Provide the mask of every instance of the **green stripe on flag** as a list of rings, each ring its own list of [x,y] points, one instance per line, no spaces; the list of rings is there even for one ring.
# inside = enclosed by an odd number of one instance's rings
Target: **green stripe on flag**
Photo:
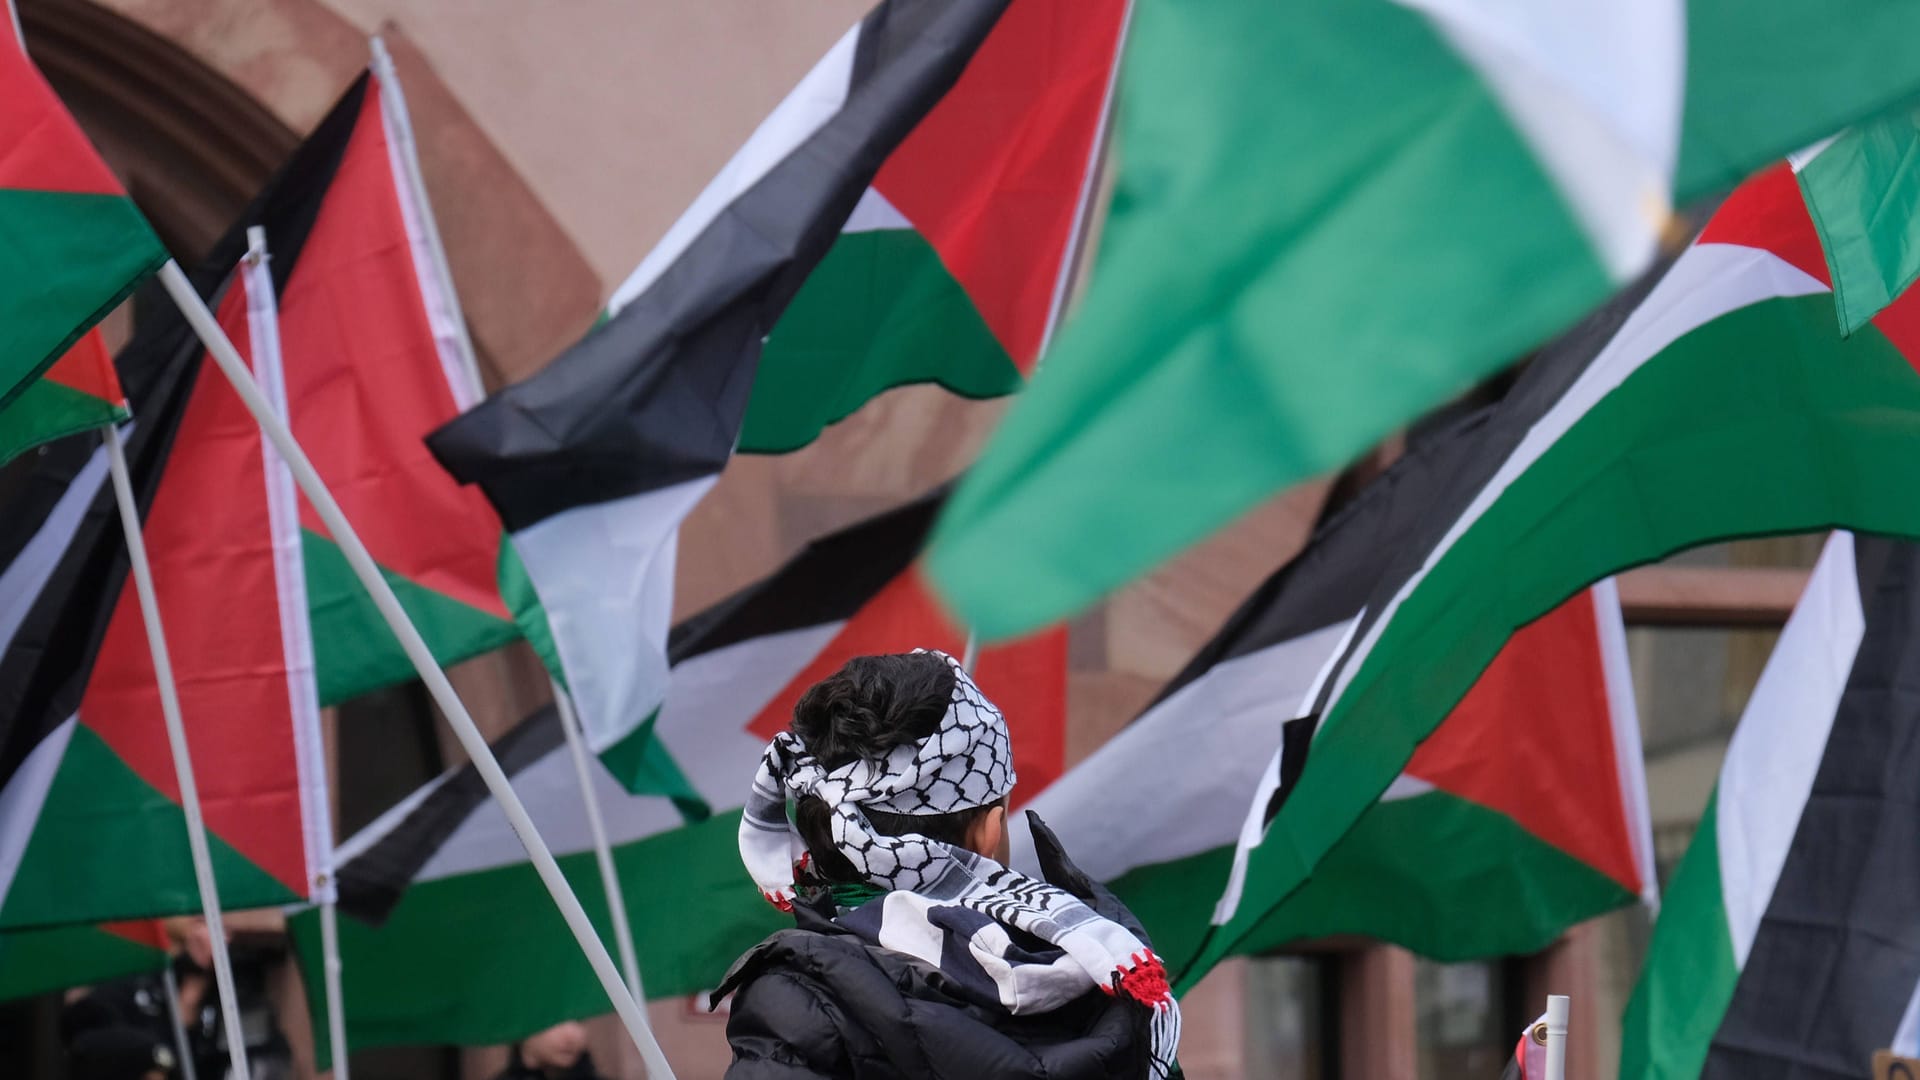
[[[1380,0],[1217,0],[1203,4],[1137,4],[1119,104],[1121,174],[1088,293],[946,509],[928,559],[942,595],[986,640],[1000,640],[1069,615],[1229,522],[1275,490],[1345,463],[1380,436],[1534,345],[1609,293],[1612,284],[1555,187],[1478,74],[1466,66],[1420,13]]]
[[[136,942],[92,924],[0,932],[0,1002],[78,986],[92,984],[136,974],[158,972],[166,966],[169,956],[164,950]]]
[[[1798,173],[1798,182],[1820,236],[1832,280],[1835,306],[1843,335],[1855,333],[1920,276],[1920,113],[1906,112],[1850,128]]]
[[[353,1048],[444,1043],[478,1045],[510,1042],[558,1022],[610,1012],[609,1002],[529,863],[522,863],[413,884],[382,927],[342,918],[340,931],[349,1042]],[[737,838],[741,812],[737,810],[615,850],[647,996],[654,1000],[684,996],[716,986],[732,961],[762,938],[793,923],[761,897],[739,861]],[[326,1030],[317,913],[308,910],[290,920],[317,1032]],[[612,949],[606,898],[592,852],[560,856],[559,863],[592,921]]]
[[[8,405],[90,328],[114,308],[168,258],[142,216],[125,196],[0,189],[0,236],[6,237],[6,257],[0,260],[0,408]]]
[[[762,355],[739,444],[745,452],[783,453],[798,449],[887,389],[931,381],[962,397],[991,398],[1018,392],[1024,379],[961,286],[943,266],[935,249],[911,229],[883,229],[843,234],[807,280],[770,335]]]
[[[1698,544],[1747,536],[1820,530],[1838,525],[1894,535],[1920,536],[1920,503],[1913,501],[1914,449],[1920,438],[1920,382],[1908,361],[1874,328],[1842,340],[1833,334],[1831,300],[1824,293],[1755,303],[1696,328],[1650,359],[1583,414],[1465,530],[1403,602],[1334,704],[1315,739],[1313,759],[1248,868],[1249,919],[1293,890],[1388,784],[1516,630],[1593,581]],[[1213,944],[1223,954],[1247,925],[1237,918]]]
[[[629,793],[668,796],[687,823],[697,823],[711,817],[711,808],[686,776],[663,743],[653,734],[660,713],[657,708],[613,745],[599,753],[600,760]]]
[[[1717,792],[1709,802],[1692,841],[1664,895],[1643,971],[1630,999],[1623,1019],[1620,1080],[1691,1080],[1699,1076],[1739,979],[1723,896],[1717,836]]]
[[[112,403],[68,386],[40,377],[31,383],[9,404],[0,408],[0,464],[37,445],[59,438],[106,426],[124,418],[126,411]]]
[[[139,776],[96,734],[83,723],[76,725],[51,787],[38,811],[30,839],[0,909],[0,925],[9,929],[188,913],[200,910],[199,892],[190,861],[184,811]],[[232,908],[261,907],[297,901],[301,898],[238,852],[216,833],[208,832],[210,851],[223,905]]]
[[[415,670],[334,541],[307,529],[301,530],[320,702],[327,706],[367,692],[416,678]],[[521,635],[517,626],[382,568],[382,573],[442,667],[511,643]]]

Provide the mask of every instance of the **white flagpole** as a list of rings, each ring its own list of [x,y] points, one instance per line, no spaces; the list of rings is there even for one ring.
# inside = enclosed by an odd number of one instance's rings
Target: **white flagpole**
[[[330,899],[322,903],[319,907],[323,950],[323,978],[328,1016],[328,1031],[333,1080],[349,1080],[349,1066],[342,986],[342,967],[339,950],[336,902]]]
[[[170,1025],[179,1058],[179,1066],[182,1080],[197,1080],[197,1068],[185,1027],[177,980],[170,962],[163,970],[163,983],[168,1005]]]
[[[652,1078],[672,1078],[671,1070],[647,1023],[644,1011],[629,992],[613,960],[471,716],[307,456],[261,392],[245,364],[177,263],[169,260],[158,273],[159,280],[291,470],[297,482],[410,660],[491,794],[496,799],[638,1049]]]
[[[125,455],[118,428],[110,426],[104,430],[112,480],[156,678],[163,718],[187,826],[189,848],[202,908],[210,938],[214,971],[232,1073],[235,1080],[251,1080],[244,1036],[206,834],[178,698]]]
[[[469,401],[479,401],[485,392],[474,348],[424,182],[410,116],[392,58],[381,37],[371,38],[372,68],[380,83],[383,107],[414,204],[419,210],[417,220],[455,332],[454,341],[460,365],[468,381]],[[610,909],[617,946],[629,990],[644,1009],[645,997],[622,887],[616,869],[601,810],[594,793],[590,760],[583,743],[582,732],[568,692],[555,681],[552,685],[557,711],[574,762],[597,860]]]
[[[976,633],[969,631],[963,649],[963,655],[961,659],[961,667],[970,674],[973,672],[978,656],[978,641]]]
[[[1545,1080],[1565,1080],[1570,999],[1564,995],[1549,995],[1546,1013],[1546,1045]]]
[[[567,691],[556,680],[552,685],[557,712],[574,764],[604,890],[607,896],[617,945],[630,992],[644,1006],[645,999],[635,945],[626,908],[623,888],[618,875],[600,806],[594,792],[592,765],[585,747],[584,736]]]
[[[443,244],[425,187],[409,112],[389,53],[382,38],[376,35],[371,39],[372,69],[380,81],[384,112],[390,123],[407,183],[412,191],[414,204],[420,209],[419,226],[427,244],[433,266],[449,306],[459,359],[467,374],[474,402],[485,392],[469,330],[460,305]]]

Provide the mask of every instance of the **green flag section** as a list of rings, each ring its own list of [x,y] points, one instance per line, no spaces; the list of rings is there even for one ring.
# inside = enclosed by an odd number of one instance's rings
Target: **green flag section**
[[[1790,170],[1783,164],[1741,187],[1643,298],[1630,297],[1534,363],[1483,425],[1476,452],[1447,478],[1445,496],[1371,596],[1353,645],[1326,690],[1303,769],[1276,767],[1284,805],[1263,832],[1245,838],[1246,874],[1238,908],[1212,938],[1189,978],[1235,948],[1267,914],[1296,892],[1396,776],[1513,633],[1594,580],[1704,542],[1838,526],[1920,537],[1920,510],[1909,496],[1920,451],[1920,297],[1907,292],[1849,339],[1837,334],[1820,243]]]
[[[128,416],[126,401],[98,328],[90,331],[38,379],[28,385],[12,403],[0,408],[0,464],[41,443],[116,423]]]
[[[1902,112],[1850,128],[1833,139],[1790,158],[1826,254],[1836,309],[1843,334],[1856,332],[1920,276],[1920,170],[1920,113]]]
[[[673,632],[673,680],[653,730],[712,815],[695,819],[668,799],[630,794],[606,772],[594,771],[594,789],[614,848],[647,995],[670,998],[713,988],[740,953],[792,920],[765,901],[739,861],[740,811],[761,756],[805,689],[853,656],[928,647],[958,650],[966,638],[936,607],[913,566],[940,502],[932,495],[817,541],[773,575],[681,623]],[[344,993],[351,1046],[506,1042],[566,1019],[605,1013],[608,1002],[542,891],[504,817],[466,769],[450,771],[410,796],[341,846],[339,872]],[[1020,780],[1016,803],[1059,776],[1064,755],[1067,661],[1064,631],[1053,630],[1020,642],[980,650],[974,677],[1006,713]],[[552,708],[525,720],[495,745],[497,756],[605,937],[610,931],[578,780]],[[316,912],[292,920],[311,1002],[321,1005]]]
[[[614,294],[609,318],[535,376],[499,391],[431,433],[427,445],[455,479],[479,487],[510,533],[521,567],[515,595],[538,596],[538,613],[517,611],[529,640],[553,642],[553,673],[568,689],[591,749],[636,787],[646,780],[628,749],[660,708],[670,682],[668,653],[679,524],[715,482],[739,445],[766,339],[817,266],[828,259],[850,218],[902,144],[961,79],[1014,0],[884,0],[837,42],[767,118]],[[934,247],[991,329],[997,310],[943,244],[935,216],[914,221],[914,231]],[[893,374],[825,375],[800,389],[822,388],[830,406],[846,384]],[[1043,12],[1099,7],[1083,1],[1021,0]],[[932,180],[893,189],[905,201],[941,190]],[[1039,45],[1077,40],[1042,18]],[[987,108],[979,131],[1000,131],[1003,115]],[[795,422],[810,431],[840,407]],[[979,152],[1028,153],[991,143]],[[1044,237],[1050,209],[1032,223]],[[912,320],[926,313],[901,308],[897,318]],[[1053,70],[1037,56],[1029,73]],[[942,153],[962,145],[941,136]],[[1028,175],[1010,160],[1007,175]]]
[[[71,987],[94,984],[131,975],[158,973],[170,962],[169,942],[160,923],[155,920],[131,921],[0,932],[0,1001],[39,995]]]
[[[1611,582],[1575,597],[1517,634],[1387,790],[1325,858],[1305,885],[1250,932],[1241,947],[1251,953],[1315,938],[1359,936],[1402,945],[1434,959],[1453,961],[1537,951],[1578,921],[1654,895],[1651,836],[1623,627]],[[1235,841],[1245,832],[1249,804],[1264,811],[1275,791],[1262,767],[1300,727],[1292,723],[1342,649],[1381,564],[1393,558],[1408,509],[1431,498],[1429,480],[1463,444],[1458,434],[1437,436],[1324,525],[1309,548],[1262,586],[1145,713],[1037,798],[1031,806],[1055,829],[1083,869],[1106,878],[1141,919],[1172,970],[1193,960],[1218,909],[1231,911],[1236,895]],[[1142,799],[1130,777],[1153,775],[1152,798]],[[1015,829],[1016,862],[1029,857],[1025,829]]]
[[[1908,1055],[1920,1048],[1920,909],[1920,798],[1912,781],[1920,767],[1920,706],[1912,674],[1920,660],[1920,546],[1836,532],[1760,677],[1728,748],[1716,791],[1672,882],[1624,1022],[1621,1079],[1776,1076],[1865,1076],[1874,1052],[1891,1047]]]
[[[1121,71],[1118,183],[1087,294],[953,500],[930,560],[937,587],[961,618],[991,639],[1066,617],[1224,525],[1273,491],[1343,465],[1387,433],[1558,333],[1649,264],[1674,207],[1726,189],[1754,168],[1920,93],[1920,75],[1895,44],[1920,31],[1920,8],[1888,0],[1854,0],[1816,10],[1785,0],[1581,0],[1546,7],[1418,0],[1140,0]]]
[[[742,452],[779,453],[796,450],[888,388],[929,381],[970,399],[996,397],[1017,391],[1031,371],[1064,296],[1067,266],[1085,209],[1126,8],[1126,0],[1020,0],[1010,6],[953,88],[886,160],[828,253],[802,286],[766,342],[739,440]]]
[[[210,843],[222,903],[232,908],[278,904],[326,894],[330,856],[319,712],[304,624],[307,611],[292,478],[218,368],[205,362],[183,319],[169,313],[142,327],[120,363],[139,419],[128,441],[130,469]],[[0,513],[0,595],[6,598],[0,638],[0,929],[10,930],[197,911],[201,905],[189,858],[185,821],[140,604],[127,574],[120,521],[108,483],[104,448],[68,439],[38,456],[17,500]],[[280,384],[272,332],[272,290],[261,262],[250,259],[226,287],[218,318],[261,383]]]
[[[7,256],[0,264],[0,410],[8,406],[168,257],[149,227],[26,54],[17,37],[6,33],[0,44],[0,235],[7,237]]]

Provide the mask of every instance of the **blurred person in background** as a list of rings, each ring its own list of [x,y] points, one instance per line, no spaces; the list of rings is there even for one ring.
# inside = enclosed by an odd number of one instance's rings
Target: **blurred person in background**
[[[607,1080],[594,1067],[586,1048],[587,1036],[584,1026],[574,1021],[565,1021],[528,1037],[511,1047],[508,1066],[495,1080]]]

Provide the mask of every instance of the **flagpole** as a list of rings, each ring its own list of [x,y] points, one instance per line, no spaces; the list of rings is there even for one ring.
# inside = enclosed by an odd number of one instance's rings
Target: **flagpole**
[[[390,54],[380,36],[376,35],[370,39],[373,70],[380,81],[384,113],[391,123],[400,161],[416,205],[420,208],[420,228],[426,240],[432,262],[450,309],[459,359],[468,376],[474,402],[484,395],[484,387],[469,330],[460,305],[442,240],[427,194],[419,162],[411,119]]]
[[[1545,1080],[1565,1080],[1570,999],[1564,995],[1549,995],[1546,1013],[1546,1047]]]
[[[613,929],[628,987],[636,1000],[644,1005],[645,1000],[637,954],[625,903],[623,886],[619,879],[601,809],[594,792],[589,756],[586,750],[584,737],[568,692],[555,680],[552,684],[556,707],[574,765],[584,804],[587,820],[612,918]]]
[[[458,359],[468,381],[469,402],[479,401],[485,393],[476,353],[452,277],[450,266],[425,185],[409,110],[389,51],[380,35],[370,39],[373,71],[379,80],[384,113],[390,123],[399,159],[418,212],[418,222],[453,325]],[[628,988],[644,1011],[645,997],[623,891],[592,782],[591,769],[578,720],[568,692],[556,680],[551,682],[557,710],[574,762],[596,856],[613,923],[613,930]]]
[[[209,932],[215,978],[232,1074],[235,1080],[251,1080],[244,1036],[206,833],[177,692],[122,441],[116,425],[105,428],[108,462],[159,693],[162,714],[187,827],[189,849],[204,918]]]
[[[651,1077],[672,1078],[671,1069],[647,1025],[645,1013],[628,990],[612,958],[472,718],[361,541],[293,435],[263,395],[240,356],[177,262],[169,260],[158,273],[160,282],[289,467],[295,479],[411,662],[492,796],[497,801],[642,1056]]]
[[[198,1080],[197,1069],[185,1026],[177,979],[173,971],[170,956],[169,963],[162,970],[163,984],[168,1006],[170,1025],[179,1058],[179,1064],[182,1080]]]
[[[342,969],[338,939],[337,906],[334,900],[326,900],[319,907],[323,953],[323,980],[328,1016],[328,1034],[333,1080],[349,1080],[349,1066],[342,986]]]

